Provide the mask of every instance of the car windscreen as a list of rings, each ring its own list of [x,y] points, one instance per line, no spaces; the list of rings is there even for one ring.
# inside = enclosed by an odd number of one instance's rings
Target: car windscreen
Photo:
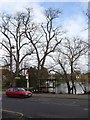
[[[18,91],[25,91],[25,89],[23,88],[18,88]]]

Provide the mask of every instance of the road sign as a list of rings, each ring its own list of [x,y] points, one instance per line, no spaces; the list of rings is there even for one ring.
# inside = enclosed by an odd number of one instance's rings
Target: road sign
[[[20,77],[15,77],[15,79],[20,79]]]

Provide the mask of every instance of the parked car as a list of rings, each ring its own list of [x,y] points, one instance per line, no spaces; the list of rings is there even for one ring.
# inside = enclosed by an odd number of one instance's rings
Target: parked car
[[[9,97],[31,97],[32,96],[32,92],[31,91],[27,91],[23,88],[10,88],[6,90],[6,95]]]

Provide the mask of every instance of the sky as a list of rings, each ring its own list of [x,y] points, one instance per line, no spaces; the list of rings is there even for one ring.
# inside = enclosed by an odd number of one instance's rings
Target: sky
[[[33,0],[33,3],[32,1],[31,3],[32,0],[0,0],[0,14],[2,14],[4,12],[11,14],[13,14],[17,12],[18,11],[22,11],[26,8],[29,7],[33,7],[34,9],[35,16],[37,21],[42,21],[43,17],[43,10],[49,8],[59,8],[62,12],[61,17],[60,15],[60,20],[58,20],[58,24],[62,24],[65,30],[68,31],[66,35],[70,37],[74,36],[78,36],[82,37],[86,42],[88,39],[88,31],[84,29],[87,29],[87,16],[85,14],[86,10],[87,12],[88,6],[88,0]],[[0,55],[1,57],[3,53],[0,49]]]
[[[79,34],[85,38],[86,36],[87,38],[87,32],[83,30],[86,28],[87,28],[87,20],[86,20],[87,18],[85,14],[86,11],[88,7],[88,2],[81,2],[76,2],[78,0],[74,0],[76,1],[74,2],[61,2],[61,0],[48,0],[49,1],[53,1],[51,2],[47,2],[48,1],[44,2],[31,2],[31,0],[0,0],[0,13],[2,14],[4,12],[12,14],[16,13],[17,11],[21,11],[25,10],[26,7],[33,7],[34,9],[35,14],[37,21],[41,21],[43,18],[43,10],[49,8],[59,8],[62,12],[62,14],[59,21],[57,22],[60,23],[61,23],[68,32],[70,37],[70,35],[74,35]],[[36,1],[41,1],[39,0],[33,0]],[[71,1],[73,0],[69,0],[67,1]],[[45,0],[41,0],[44,1],[45,1]],[[54,2],[57,1],[59,2]],[[83,34],[81,33],[84,32]],[[65,1],[67,0],[63,0]],[[82,0],[82,1],[85,1],[83,0]],[[80,1],[81,1],[81,0],[79,0]]]

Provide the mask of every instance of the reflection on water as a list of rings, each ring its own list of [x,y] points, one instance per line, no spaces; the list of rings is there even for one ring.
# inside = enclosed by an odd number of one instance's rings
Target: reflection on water
[[[89,91],[90,89],[90,83],[86,83],[84,86],[81,87],[79,84],[81,83],[75,82],[76,89],[76,91],[77,89],[76,94],[83,94],[84,92],[82,88],[83,87],[83,89],[85,85],[87,91]],[[61,83],[61,85],[57,86],[54,91],[56,93],[68,93],[67,84],[65,83]],[[53,92],[53,88],[49,88],[49,92]],[[71,81],[70,84],[71,86]]]

